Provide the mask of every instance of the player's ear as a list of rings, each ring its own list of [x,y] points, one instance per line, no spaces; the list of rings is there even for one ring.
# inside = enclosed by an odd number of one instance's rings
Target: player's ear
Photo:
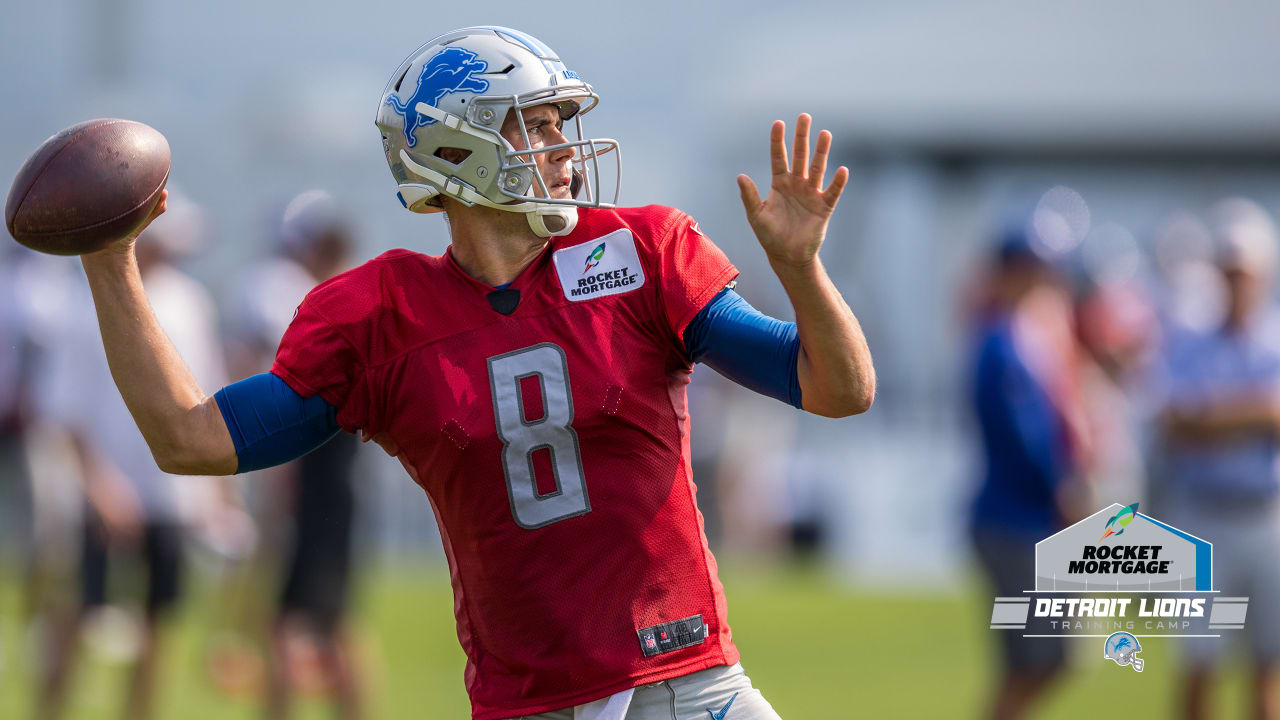
[[[448,196],[441,194],[432,199],[437,200],[437,204],[443,211],[446,224],[451,229],[453,213],[457,208],[456,200]]]

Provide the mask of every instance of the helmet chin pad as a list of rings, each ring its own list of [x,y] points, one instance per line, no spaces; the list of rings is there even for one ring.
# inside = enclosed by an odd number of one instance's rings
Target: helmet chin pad
[[[578,218],[577,208],[572,206],[559,206],[541,205],[535,210],[525,213],[528,223],[537,237],[556,237],[569,234],[576,226]]]
[[[541,205],[536,210],[526,213],[527,220],[535,234],[540,237],[556,237],[569,234],[576,226],[578,218],[577,208],[572,206],[555,206]],[[584,183],[584,176],[575,168],[572,172],[572,178],[570,184],[571,195],[576,199]]]

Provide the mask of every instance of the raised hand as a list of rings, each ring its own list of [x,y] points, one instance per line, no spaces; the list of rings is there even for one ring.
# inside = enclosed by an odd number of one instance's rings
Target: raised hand
[[[771,187],[767,198],[762,202],[755,184],[747,175],[739,174],[737,179],[748,221],[772,264],[803,266],[813,261],[824,238],[828,222],[848,181],[849,171],[843,165],[837,170],[830,185],[822,189],[832,137],[825,129],[819,133],[816,148],[810,163],[809,141],[811,118],[808,114],[800,114],[797,119],[792,159],[788,163],[784,121],[774,121],[770,133]]]

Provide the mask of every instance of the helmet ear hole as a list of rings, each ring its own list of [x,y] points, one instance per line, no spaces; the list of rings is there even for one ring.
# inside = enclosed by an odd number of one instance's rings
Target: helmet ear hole
[[[462,164],[471,155],[472,151],[467,149],[454,147],[441,147],[433,154],[437,157],[456,166]]]

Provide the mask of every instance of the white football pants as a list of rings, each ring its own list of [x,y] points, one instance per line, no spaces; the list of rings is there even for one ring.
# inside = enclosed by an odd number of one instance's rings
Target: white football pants
[[[753,688],[741,665],[719,666],[657,683],[639,686],[587,704],[527,717],[520,720],[709,720],[780,720],[779,716],[759,691]]]

